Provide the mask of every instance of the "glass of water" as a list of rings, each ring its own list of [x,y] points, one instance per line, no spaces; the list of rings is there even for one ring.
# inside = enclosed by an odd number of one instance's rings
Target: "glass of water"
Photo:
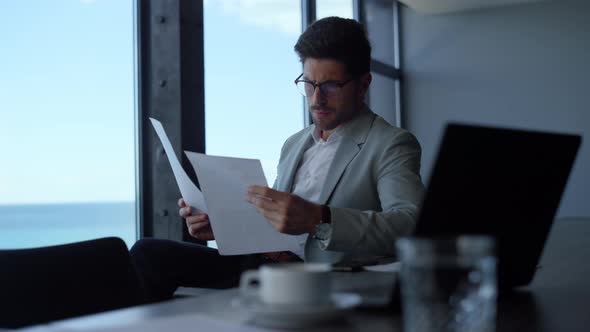
[[[496,275],[496,259],[494,253],[494,239],[483,236],[461,236],[449,238],[402,238],[397,241],[397,252],[402,263],[400,274],[404,332],[491,332],[495,330],[497,288]]]

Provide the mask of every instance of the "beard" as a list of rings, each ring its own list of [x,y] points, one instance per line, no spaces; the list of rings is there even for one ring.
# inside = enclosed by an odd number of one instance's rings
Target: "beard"
[[[312,105],[309,110],[312,116],[313,123],[319,128],[323,131],[329,131],[335,129],[344,123],[350,121],[357,113],[354,109],[337,111],[333,109],[321,106]]]

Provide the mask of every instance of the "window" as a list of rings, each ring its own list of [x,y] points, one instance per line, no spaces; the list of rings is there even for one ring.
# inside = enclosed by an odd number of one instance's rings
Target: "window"
[[[301,31],[300,2],[296,0],[283,0],[270,2],[226,1],[206,1],[204,5],[205,92],[206,154],[260,159],[270,186],[273,184],[281,148],[286,138],[303,128],[302,100],[293,82],[301,72],[301,65],[293,48]]]
[[[195,1],[138,1],[140,34],[140,65],[141,127],[140,171],[142,235],[180,240],[191,240],[181,219],[177,214],[176,200],[179,193],[167,162],[158,143],[154,139],[151,126],[145,120],[149,115],[163,120],[176,151],[190,150],[215,155],[260,159],[269,184],[273,185],[281,147],[286,138],[303,128],[311,120],[293,81],[303,70],[293,47],[302,30],[317,17],[336,16],[355,18],[366,24],[374,24],[368,28],[369,38],[373,43],[382,43],[381,38],[394,38],[394,26],[387,25],[387,20],[372,21],[373,10],[386,9],[385,15],[395,15],[395,0],[264,0],[260,1],[242,0]],[[397,120],[399,106],[399,72],[396,66],[373,59],[376,87],[369,92],[368,102],[379,106],[374,112]],[[380,29],[393,30],[376,38],[373,33]],[[397,41],[386,40],[382,50]],[[191,165],[185,162],[184,166],[190,174]],[[382,93],[387,93],[387,98],[379,98]]]
[[[397,58],[398,47],[397,34],[397,3],[393,0],[361,0],[357,1],[331,0],[315,0],[316,18],[319,19],[330,16],[337,16],[356,19],[365,25],[372,48],[372,70],[373,80],[369,89],[366,101],[373,111],[382,116],[385,120],[394,125],[401,125],[400,101],[399,62]]]
[[[293,82],[301,72],[301,65],[293,49],[301,30],[300,0],[282,0],[273,2],[223,1],[219,2],[209,1],[204,3],[205,98],[206,154],[260,159],[269,185],[273,186],[282,145],[287,138],[303,128],[302,100]]]
[[[353,18],[353,5],[352,0],[316,0],[316,17],[318,20],[322,18],[332,16],[336,16],[346,18]]]
[[[66,243],[105,236],[119,236],[130,246],[136,239],[135,194],[134,102],[133,1],[101,1],[83,0],[37,1],[0,1],[0,38],[3,44],[0,67],[3,78],[0,82],[0,130],[3,150],[0,156],[0,248],[18,248]]]
[[[359,11],[363,22],[365,24],[372,47],[372,70],[373,80],[368,92],[368,103],[373,111],[380,115],[391,124],[402,127],[401,115],[400,80],[400,72],[398,26],[398,5],[396,0],[365,0],[361,2]]]

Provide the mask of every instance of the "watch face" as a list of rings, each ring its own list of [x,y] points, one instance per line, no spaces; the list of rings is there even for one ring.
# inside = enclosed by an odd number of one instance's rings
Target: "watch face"
[[[313,236],[318,239],[322,240],[326,239],[330,236],[331,230],[331,224],[323,223],[319,223],[321,224],[316,225],[314,234]]]

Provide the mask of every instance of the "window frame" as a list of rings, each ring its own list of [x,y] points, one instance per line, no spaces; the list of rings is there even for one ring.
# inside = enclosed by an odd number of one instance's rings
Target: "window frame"
[[[177,202],[179,191],[164,151],[149,121],[149,117],[154,117],[162,122],[178,157],[191,179],[197,183],[195,174],[183,151],[187,150],[205,153],[204,55],[204,15],[203,0],[136,0],[137,50],[137,159],[137,198],[139,222],[139,237],[154,237],[203,243],[190,237],[182,219],[178,215]],[[401,84],[399,26],[399,3],[395,0],[392,6],[395,65],[384,63],[373,58],[371,62],[372,71],[395,81],[395,125],[402,126]],[[316,0],[301,0],[302,31],[316,20]],[[353,17],[364,25],[368,24],[365,13],[367,2],[375,0],[353,0]],[[307,108],[306,101],[303,96],[304,127],[310,125],[312,121]]]
[[[137,54],[138,72],[138,159],[138,200],[140,237],[154,237],[178,240],[193,241],[177,211],[178,188],[162,146],[151,125],[148,117],[153,117],[162,122],[179,159],[192,180],[196,182],[196,177],[183,150],[205,153],[204,100],[203,4],[203,0],[136,0],[138,32],[138,50]]]

